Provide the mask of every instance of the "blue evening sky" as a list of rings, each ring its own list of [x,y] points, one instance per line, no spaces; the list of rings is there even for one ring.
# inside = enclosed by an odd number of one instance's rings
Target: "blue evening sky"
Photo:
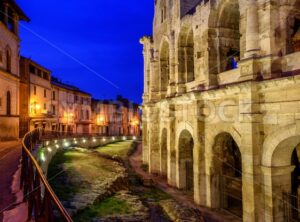
[[[142,45],[140,45],[139,40],[143,35],[151,35],[152,31],[153,7],[153,0],[59,0],[16,0],[31,20],[29,24],[22,22],[20,29],[21,41],[21,55],[28,57],[51,70],[54,76],[57,76],[67,83],[73,84],[92,94],[95,98],[104,99],[113,99],[117,95],[122,95],[140,104],[143,90],[143,68]],[[96,75],[99,74],[113,83],[113,85]]]

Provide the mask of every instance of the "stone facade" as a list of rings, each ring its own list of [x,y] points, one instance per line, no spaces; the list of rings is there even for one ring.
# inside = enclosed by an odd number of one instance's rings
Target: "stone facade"
[[[300,98],[300,54],[299,50],[300,22],[300,1],[240,0],[204,0],[200,1],[164,0],[156,0],[153,32],[153,36],[141,38],[141,42],[144,46],[145,80],[143,114],[143,162],[149,165],[149,171],[166,177],[169,184],[183,190],[192,196],[197,204],[212,208],[220,208],[225,209],[241,217],[245,221],[291,221],[292,218],[299,219],[299,190]]]
[[[53,103],[55,95],[52,89],[51,80],[51,72],[45,68],[33,61],[22,56],[20,63],[20,118],[20,137],[24,136],[27,132],[39,127],[49,131],[52,130],[56,130],[58,125],[57,116],[57,104]]]
[[[19,64],[19,32],[18,34],[19,21],[21,20],[30,21],[27,17],[14,1],[5,0],[0,3],[1,12],[5,12],[0,16],[0,90],[0,140],[17,139],[19,136]]]

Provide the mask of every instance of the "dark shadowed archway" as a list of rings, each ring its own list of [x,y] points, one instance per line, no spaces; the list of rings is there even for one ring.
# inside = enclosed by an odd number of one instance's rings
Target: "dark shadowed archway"
[[[215,142],[213,148],[213,160],[212,189],[212,199],[214,203],[214,207],[225,209],[238,216],[241,217],[243,216],[242,186],[242,160],[240,151],[238,145],[230,134],[225,132],[220,134],[215,138]]]
[[[194,147],[194,142],[193,138],[191,134],[188,130],[184,130],[180,133],[178,147],[179,158],[178,156],[179,166],[179,188],[185,190],[189,192],[193,195],[194,189],[194,166],[193,168],[194,163],[193,159],[194,159],[193,151]]]

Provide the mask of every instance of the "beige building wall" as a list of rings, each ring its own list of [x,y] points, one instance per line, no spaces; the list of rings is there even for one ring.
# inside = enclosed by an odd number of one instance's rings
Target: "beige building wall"
[[[245,221],[291,221],[292,217],[299,219],[299,207],[292,202],[298,202],[299,184],[296,168],[298,170],[300,137],[299,128],[299,72],[299,45],[298,33],[300,34],[299,18],[300,1],[286,1],[284,5],[277,1],[234,0],[230,1],[201,1],[195,8],[192,4],[189,9],[182,9],[181,1],[169,1],[157,0],[155,6],[154,30],[152,37],[144,37],[141,41],[144,46],[145,78],[143,117],[143,162],[149,165],[149,171],[166,177],[169,184],[183,190],[194,198],[195,203],[211,208],[220,208],[228,210],[240,217]],[[234,67],[232,58],[237,63]]]
[[[21,9],[16,6],[16,3],[13,4],[2,1],[0,4],[5,13],[1,16],[0,25],[0,140],[4,140],[15,139],[19,138],[19,67],[19,32],[18,34],[19,21],[22,20],[29,21],[25,14],[23,13]]]

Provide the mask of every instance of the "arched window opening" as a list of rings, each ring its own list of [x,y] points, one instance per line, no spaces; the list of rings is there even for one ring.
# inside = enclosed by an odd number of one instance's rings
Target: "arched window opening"
[[[183,28],[180,34],[179,40],[178,43],[178,83],[181,84],[187,83],[195,80],[194,69],[194,40],[193,31],[192,29],[189,33],[186,28]]]
[[[243,213],[242,186],[242,163],[241,154],[238,146],[230,134],[226,133],[222,133],[216,137],[214,148],[214,154],[213,160],[215,176],[214,174],[212,180],[215,181],[213,185],[213,194],[215,195],[214,199],[216,207],[224,209],[229,211],[237,216],[242,217]]]
[[[9,49],[7,49],[6,52],[6,68],[7,72],[11,73],[11,54]]]
[[[185,130],[183,131],[182,131],[179,137],[179,188],[184,190],[188,192],[188,194],[193,195],[194,191],[194,170],[193,166],[194,160],[193,162],[194,155],[193,157],[194,141],[189,131]]]
[[[10,91],[7,91],[6,102],[6,113],[8,116],[11,115],[11,95]]]
[[[238,63],[240,59],[240,16],[239,5],[237,0],[233,0],[225,4],[219,18],[218,26],[219,40],[219,73],[227,71],[238,68]]]
[[[300,51],[300,19],[296,18],[295,20],[294,18],[293,24],[290,31],[292,33],[291,36],[291,41],[289,41],[292,45],[290,47],[289,53],[298,52]]]
[[[162,45],[160,53],[160,90],[162,94],[162,98],[164,98],[166,93],[169,82],[170,76],[170,64],[169,48],[169,44],[165,41]]]

